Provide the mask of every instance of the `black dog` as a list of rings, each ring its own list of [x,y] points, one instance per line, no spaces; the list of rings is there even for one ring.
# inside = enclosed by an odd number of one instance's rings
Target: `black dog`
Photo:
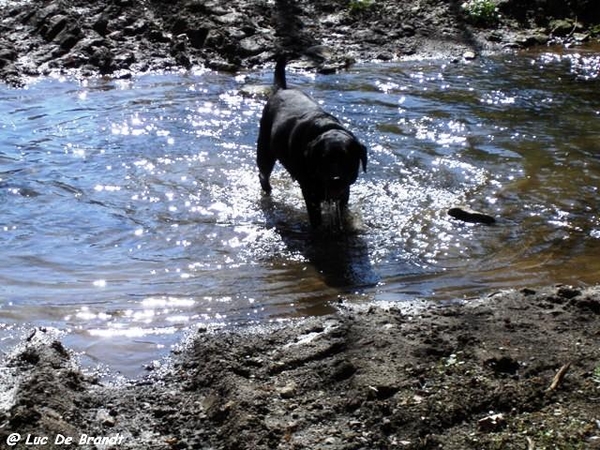
[[[337,203],[341,210],[345,209],[349,200],[350,186],[357,180],[360,163],[366,172],[367,156],[366,147],[360,143],[352,133],[343,127],[339,120],[319,107],[311,97],[296,89],[287,89],[285,74],[286,59],[279,59],[276,65],[274,77],[274,92],[265,107],[262,115],[257,146],[257,161],[262,189],[267,193],[272,192],[269,179],[276,161],[279,160],[289,173],[300,185],[308,212],[311,225],[316,228],[321,224],[321,202],[328,201]]]

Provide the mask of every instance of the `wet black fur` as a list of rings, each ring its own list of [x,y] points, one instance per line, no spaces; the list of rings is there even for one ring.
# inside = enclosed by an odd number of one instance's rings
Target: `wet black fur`
[[[337,202],[342,210],[346,208],[349,200],[350,186],[357,180],[360,164],[366,172],[367,156],[366,147],[332,115],[324,111],[311,97],[299,90],[287,88],[285,73],[286,59],[280,59],[276,65],[274,77],[274,92],[265,107],[262,115],[257,146],[257,161],[262,189],[267,193],[272,192],[269,179],[277,159],[300,185],[306,205],[311,225],[317,228],[321,223],[321,204],[325,201]]]

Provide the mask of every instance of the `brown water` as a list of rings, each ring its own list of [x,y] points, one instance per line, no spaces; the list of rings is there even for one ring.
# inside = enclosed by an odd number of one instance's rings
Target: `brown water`
[[[272,199],[262,197],[254,163],[257,126],[264,99],[242,93],[270,82],[270,72],[250,73],[235,77],[209,72],[141,76],[129,81],[40,79],[21,89],[0,86],[0,320],[0,344],[6,350],[33,325],[62,329],[65,343],[80,352],[88,365],[107,365],[130,377],[140,373],[142,365],[166,355],[187,329],[216,324],[257,323],[333,311],[337,302],[406,302],[413,299],[452,300],[504,288],[556,283],[586,284],[600,282],[600,223],[598,193],[600,182],[600,55],[594,51],[501,56],[462,65],[432,60],[379,65],[360,65],[338,75],[320,76],[291,71],[288,83],[304,88],[350,126],[369,148],[369,167],[351,191],[351,210],[357,232],[346,236],[316,236],[310,232],[300,191],[283,170],[274,172]],[[491,227],[454,221],[445,210],[462,203],[498,216],[498,224]]]

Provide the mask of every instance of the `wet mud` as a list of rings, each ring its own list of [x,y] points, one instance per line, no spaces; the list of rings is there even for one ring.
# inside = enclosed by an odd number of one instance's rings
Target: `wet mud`
[[[12,84],[22,84],[28,77],[56,73],[75,73],[81,76],[102,75],[129,77],[136,73],[163,70],[184,70],[200,66],[218,70],[233,71],[257,67],[272,61],[275,53],[283,51],[297,56],[308,56],[322,72],[332,72],[357,61],[374,60],[386,61],[413,55],[455,58],[472,58],[485,51],[499,51],[555,43],[575,44],[595,38],[600,14],[593,1],[567,2],[539,0],[525,6],[517,0],[501,1],[493,12],[480,9],[477,4],[493,4],[484,0],[469,0],[474,6],[465,9],[462,2],[426,0],[403,2],[395,0],[304,1],[192,0],[162,1],[103,0],[96,2],[73,0],[48,1],[44,0],[18,1],[8,0],[0,4],[0,78]]]
[[[16,351],[5,358],[1,378],[0,442],[5,443],[16,432],[21,439],[15,448],[25,448],[23,439],[45,436],[51,443],[68,437],[87,448],[306,449],[587,449],[600,448],[600,348],[597,344],[600,327],[600,289],[563,287],[501,291],[460,304],[441,306],[417,304],[410,311],[373,305],[360,308],[341,305],[336,314],[257,329],[197,330],[187,346],[174,354],[170,363],[156,366],[145,378],[122,383],[109,383],[81,371],[73,354],[48,330],[36,329]]]

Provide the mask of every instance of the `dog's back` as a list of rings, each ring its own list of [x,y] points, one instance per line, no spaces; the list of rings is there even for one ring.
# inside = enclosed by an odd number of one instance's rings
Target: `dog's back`
[[[310,111],[321,111],[326,114],[310,96],[298,89],[288,88],[286,77],[286,72],[287,58],[281,57],[277,60],[274,72],[273,89],[271,96],[264,111],[270,116],[270,111],[274,109],[278,111],[280,116],[300,116],[305,114]]]

